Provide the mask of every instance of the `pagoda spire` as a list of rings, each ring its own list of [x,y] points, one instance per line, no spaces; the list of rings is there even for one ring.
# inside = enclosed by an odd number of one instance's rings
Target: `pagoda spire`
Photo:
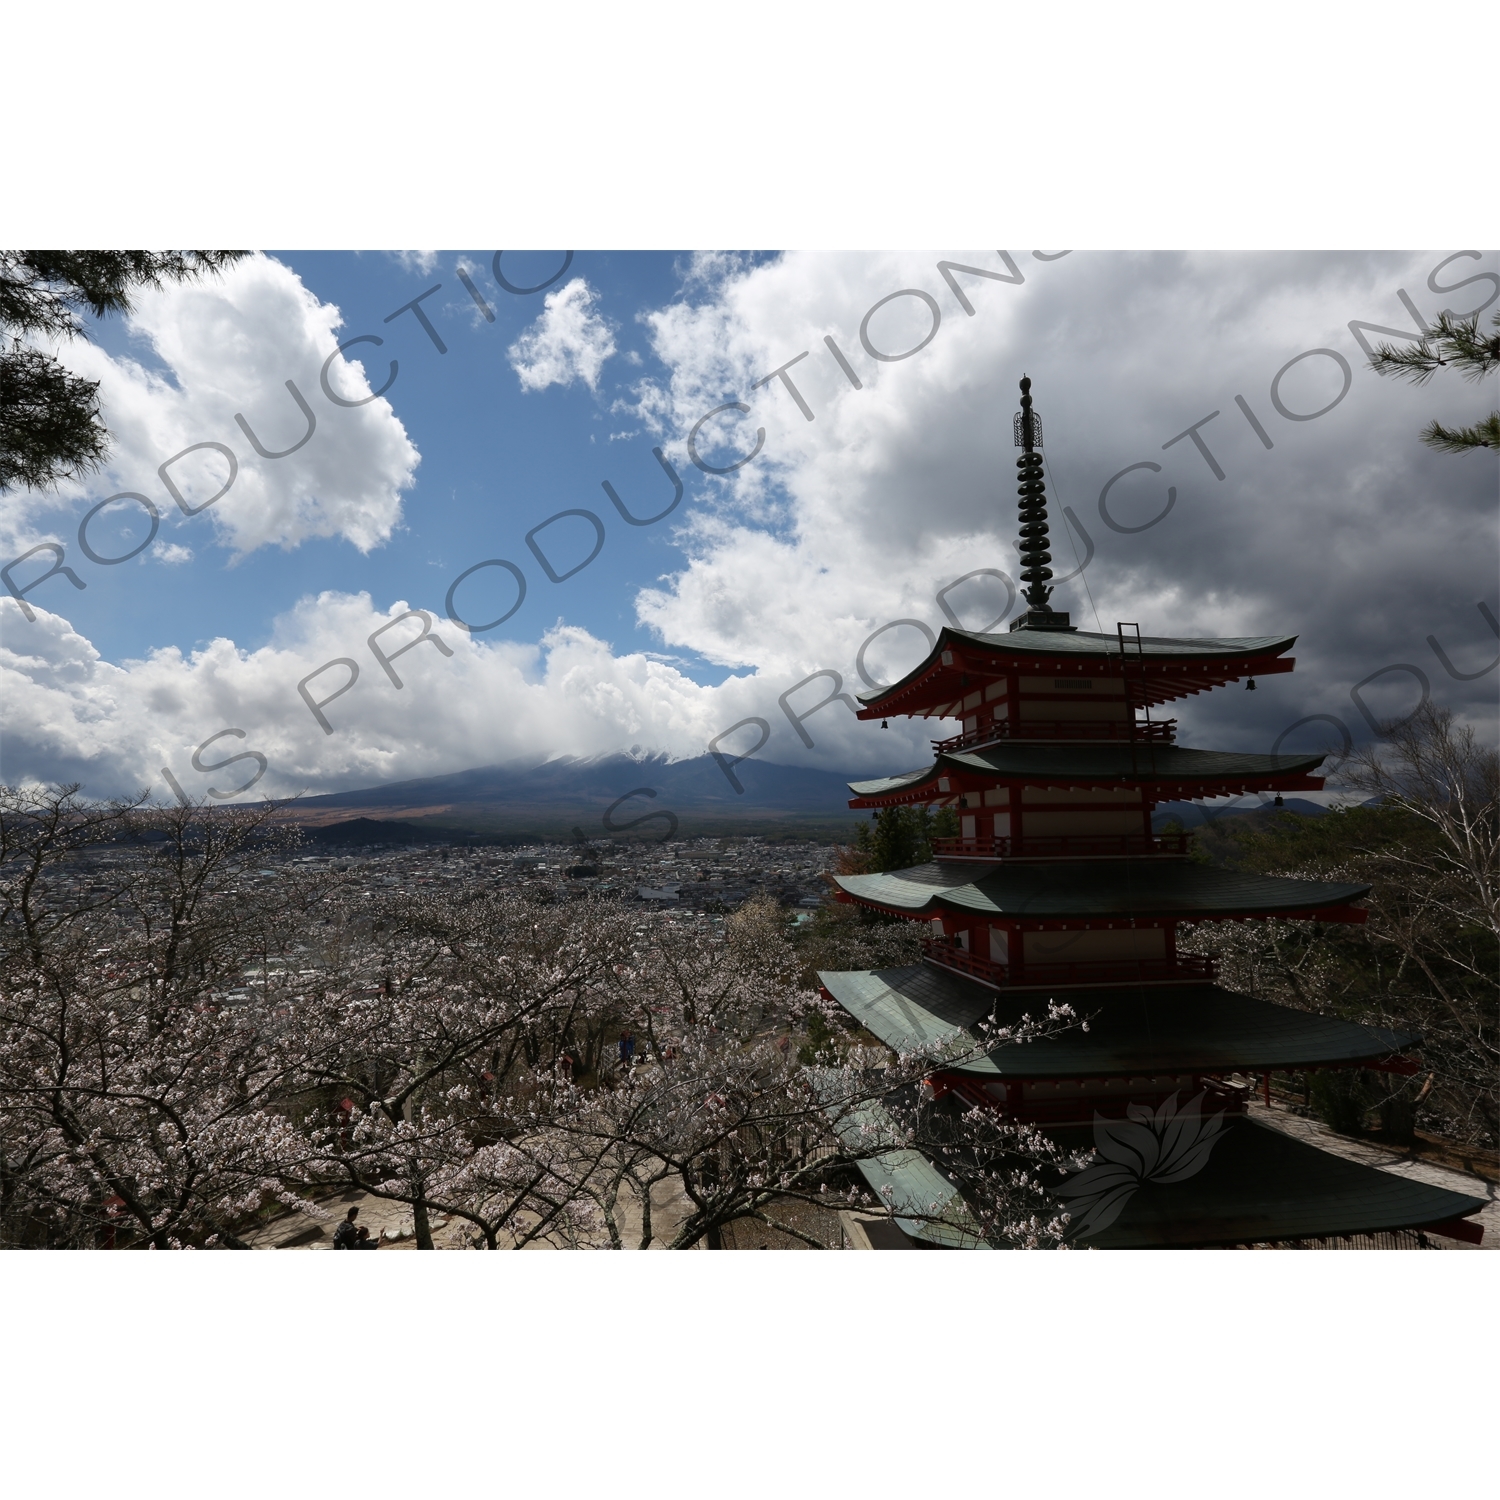
[[[1071,629],[1068,614],[1052,610],[1049,603],[1053,588],[1046,582],[1052,578],[1048,517],[1047,517],[1043,458],[1037,451],[1042,442],[1040,418],[1033,408],[1030,377],[1023,375],[1020,381],[1021,409],[1014,419],[1014,444],[1024,450],[1017,462],[1020,523],[1018,550],[1024,567],[1021,576],[1029,609],[1011,623],[1010,629]]]

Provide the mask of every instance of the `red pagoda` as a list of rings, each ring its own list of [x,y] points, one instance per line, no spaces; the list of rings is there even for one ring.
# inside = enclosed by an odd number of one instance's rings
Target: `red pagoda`
[[[1360,924],[1369,887],[1238,873],[1190,860],[1186,834],[1153,832],[1152,811],[1164,801],[1321,789],[1320,756],[1230,753],[1179,746],[1173,721],[1152,712],[1187,695],[1292,670],[1294,637],[1164,640],[1122,624],[1113,635],[1081,631],[1053,608],[1040,425],[1025,378],[1015,423],[1026,609],[1003,635],[944,629],[926,660],[894,685],[861,695],[864,720],[902,715],[961,720],[961,733],[937,742],[930,767],[851,785],[853,809],[941,805],[957,810],[960,836],[935,841],[933,862],[909,869],[838,878],[842,899],[929,927],[922,963],[894,970],[822,973],[824,990],[881,1041],[905,1053],[995,1021],[1004,1026],[1064,1001],[1090,1023],[1031,1043],[970,1052],[971,1060],[929,1077],[929,1092],[1035,1125],[1064,1147],[1108,1147],[1112,1125],[1130,1119],[1162,1132],[1185,1101],[1193,1101],[1197,1154],[1171,1172],[1140,1171],[1101,1211],[1074,1187],[1074,1242],[1110,1249],[1317,1242],[1425,1229],[1477,1242],[1474,1199],[1336,1157],[1250,1118],[1251,1081],[1281,1071],[1361,1067],[1412,1073],[1418,1037],[1274,1005],[1218,986],[1212,959],[1178,951],[1179,924],[1287,919]],[[901,1204],[929,1204],[944,1193],[940,1168],[908,1151],[862,1168],[895,1208],[898,1226],[914,1246],[974,1244],[974,1239]]]

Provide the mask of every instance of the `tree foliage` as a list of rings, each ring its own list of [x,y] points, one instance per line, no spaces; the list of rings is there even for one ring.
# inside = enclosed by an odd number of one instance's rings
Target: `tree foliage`
[[[1243,824],[1233,840],[1222,826],[1215,841],[1221,857],[1258,872],[1370,883],[1369,918],[1363,926],[1284,921],[1248,924],[1206,924],[1182,940],[1185,949],[1217,952],[1226,984],[1262,998],[1422,1035],[1422,1074],[1413,1079],[1371,1074],[1356,1086],[1324,1080],[1314,1091],[1341,1120],[1359,1109],[1420,1107],[1429,1125],[1468,1140],[1493,1142],[1500,1137],[1500,792],[1496,756],[1448,711],[1428,704],[1404,721],[1384,726],[1384,739],[1348,758],[1335,774],[1342,786],[1369,799],[1315,818],[1288,813]]]
[[[7,1244],[88,1245],[116,1236],[158,1247],[237,1239],[231,1227],[276,1187],[265,1169],[268,1143],[288,1128],[273,1106],[297,1071],[296,1037],[285,1023],[286,989],[294,981],[297,937],[320,896],[316,886],[291,873],[265,881],[257,868],[287,844],[262,809],[161,809],[134,803],[87,804],[70,787],[51,792],[0,791],[0,1240]],[[255,1009],[222,1003],[251,962],[268,978]]]
[[[902,869],[928,862],[932,857],[932,839],[957,836],[959,830],[956,812],[951,808],[893,806],[880,809],[872,821],[858,825],[854,846],[860,873]]]
[[[803,966],[803,985],[815,986],[818,970],[880,969],[914,963],[920,958],[924,928],[921,924],[886,915],[871,908],[836,900],[838,889],[831,876],[825,875],[831,896],[794,935]],[[883,808],[874,819],[857,827],[854,842],[836,849],[833,874],[863,874],[909,867],[932,859],[932,839],[958,835],[958,820],[953,808]]]
[[[109,450],[109,436],[99,408],[98,383],[74,376],[42,345],[86,335],[85,312],[97,318],[131,311],[133,292],[218,273],[246,251],[0,251],[0,489],[43,488],[68,480],[80,480],[100,468]]]
[[[1500,311],[1491,320],[1496,333],[1487,335],[1480,332],[1478,313],[1462,320],[1444,311],[1416,342],[1399,347],[1387,343],[1378,346],[1369,366],[1378,374],[1410,379],[1416,385],[1426,384],[1440,368],[1454,368],[1468,380],[1479,381],[1500,367]],[[1421,435],[1423,441],[1440,452],[1463,453],[1478,448],[1500,449],[1500,410],[1467,427],[1448,427],[1434,419]]]
[[[915,1148],[945,1162],[962,1200],[902,1207],[905,1217],[963,1221],[991,1243],[1057,1244],[1066,1227],[1036,1175],[1055,1150],[980,1113],[924,1099],[919,1085],[934,1069],[1074,1022],[1064,1011],[977,1039],[962,1032],[905,1057],[848,1032],[833,1004],[804,984],[786,913],[771,899],[753,900],[721,925],[629,910],[611,901],[461,887],[453,895],[368,888],[361,870],[303,866],[275,807],[152,806],[140,800],[97,805],[62,789],[0,790],[0,1243],[12,1246],[247,1246],[265,1215],[291,1209],[326,1219],[328,1198],[352,1190],[409,1208],[419,1248],[432,1248],[435,1215],[467,1225],[474,1246],[719,1244],[728,1225],[748,1219],[810,1239],[776,1215],[788,1201],[882,1208],[854,1169]],[[653,1189],[665,1187],[681,1209],[669,1224],[652,1222]]]

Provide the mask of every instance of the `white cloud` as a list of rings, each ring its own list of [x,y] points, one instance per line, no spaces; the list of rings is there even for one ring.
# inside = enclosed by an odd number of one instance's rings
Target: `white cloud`
[[[402,491],[412,484],[419,455],[384,396],[352,409],[330,402],[321,390],[321,370],[338,345],[339,309],[319,301],[286,265],[257,253],[215,278],[141,294],[127,327],[149,345],[164,371],[79,340],[62,345],[57,354],[73,371],[99,382],[103,414],[114,441],[106,471],[84,485],[14,497],[0,526],[12,555],[53,534],[52,512],[75,515],[93,500],[123,489],[152,498],[168,525],[212,529],[215,539],[242,555],[271,544],[290,549],[313,537],[342,537],[364,552],[388,540],[401,517]],[[348,400],[370,395],[371,388],[359,363],[336,358],[327,375],[334,390]],[[193,445],[216,444],[232,453],[238,470],[223,497],[208,503],[230,475],[229,460],[219,448],[202,448],[168,465],[168,476],[184,498],[176,501],[158,468]],[[258,454],[236,417],[242,417],[262,447],[273,454],[293,448],[313,428],[306,442],[279,459]],[[290,381],[313,415],[310,421],[287,386]],[[191,518],[182,510],[207,505]]]
[[[583,278],[574,278],[559,290],[546,295],[543,312],[508,350],[509,360],[524,390],[541,390],[553,384],[567,386],[580,379],[592,390],[596,390],[603,365],[617,350],[609,323],[594,311],[599,296]]]
[[[183,564],[192,560],[194,555],[192,549],[181,545],[158,542],[151,548],[151,555],[164,564],[171,566]]]
[[[1425,641],[1428,633],[1460,641],[1481,666],[1494,649],[1473,600],[1494,597],[1493,469],[1431,453],[1415,435],[1434,412],[1465,420],[1492,398],[1454,381],[1421,393],[1369,373],[1347,322],[1410,323],[1395,291],[1406,287],[1430,317],[1444,301],[1424,288],[1436,255],[1075,255],[1051,264],[1014,251],[1023,285],[958,274],[971,316],[937,269],[940,258],[1010,275],[994,250],[922,254],[792,254],[754,266],[723,257],[694,263],[685,296],[645,318],[668,378],[638,385],[628,409],[692,472],[683,436],[709,409],[738,398],[752,410],[719,418],[699,436],[699,455],[726,465],[765,435],[761,454],[729,477],[703,480],[679,533],[690,561],[637,599],[638,616],[670,647],[688,648],[724,665],[754,667],[776,736],[764,754],[786,760],[803,753],[778,716],[774,692],[825,666],[859,689],[854,656],[871,630],[898,617],[943,625],[936,589],[980,566],[1017,573],[1013,416],[1020,374],[1030,373],[1045,427],[1056,573],[1073,572],[1077,540],[1064,535],[1061,506],[1072,506],[1098,550],[1087,581],[1061,584],[1055,602],[1089,630],[1138,619],[1147,633],[1194,635],[1301,633],[1297,675],[1260,684],[1265,692],[1192,699],[1178,710],[1196,734],[1261,746],[1302,713],[1334,712],[1363,729],[1348,687],[1389,662],[1422,663],[1438,698],[1463,706],[1491,686],[1450,681]],[[1349,395],[1324,418],[1289,421],[1273,408],[1272,377],[1297,354],[1334,348],[1350,367]],[[1322,354],[1286,372],[1278,396],[1291,412],[1312,412],[1339,396],[1340,366]],[[889,680],[924,654],[921,634],[906,626],[869,646],[867,670]],[[1110,493],[1110,513],[1125,526],[1145,524],[1176,488],[1174,512],[1159,526],[1126,536],[1103,524],[1097,497],[1112,473],[1146,461],[1162,469],[1131,474]],[[971,626],[989,620],[981,581],[949,601]],[[1226,477],[1219,481],[1189,439],[1169,440],[1214,411],[1203,433]],[[878,361],[862,346],[861,324],[876,351],[901,355],[934,330],[930,305],[901,289],[925,292],[941,319],[930,343],[909,358]],[[1416,679],[1393,675],[1383,713],[1409,708]],[[756,384],[805,351],[788,373],[815,416],[810,422],[779,379]],[[1276,446],[1268,451],[1236,407],[1236,394],[1252,405]],[[862,384],[855,390],[823,340],[832,336]],[[1484,284],[1449,300],[1465,312],[1488,292]],[[830,746],[843,749],[833,708],[824,713]]]
[[[265,753],[272,767],[254,793],[333,790],[456,770],[524,755],[608,753],[630,745],[691,757],[734,722],[756,715],[771,725],[764,758],[869,771],[922,765],[934,725],[860,723],[838,701],[807,718],[807,750],[777,701],[803,677],[830,668],[855,693],[860,643],[888,620],[943,624],[936,590],[976,568],[1016,571],[1014,457],[1010,426],[1020,372],[1031,373],[1044,420],[1057,569],[1074,566],[1059,511],[1072,506],[1097,550],[1087,581],[1062,584],[1056,601],[1087,629],[1137,619],[1149,635],[1300,633],[1297,674],[1175,705],[1192,742],[1263,748],[1300,715],[1331,712],[1362,728],[1348,688],[1390,662],[1420,664],[1438,697],[1489,723],[1493,677],[1453,682],[1425,642],[1434,633],[1461,671],[1479,671],[1496,648],[1474,600],[1494,600],[1493,465],[1429,453],[1415,435],[1431,414],[1466,420],[1490,395],[1442,378],[1419,393],[1364,372],[1347,321],[1404,322],[1397,287],[1435,311],[1424,278],[1440,256],[1115,256],[1079,254],[1049,265],[1018,254],[1024,286],[965,278],[969,317],[935,269],[939,255],[795,255],[760,264],[706,260],[693,270],[696,301],[678,300],[646,320],[667,378],[638,388],[631,409],[694,487],[678,534],[689,560],[636,600],[665,650],[617,654],[588,632],[560,625],[534,646],[469,638],[442,618],[440,578],[423,600],[452,656],[424,644],[397,659],[400,691],[383,674],[366,640],[406,607],[377,608],[366,595],[320,594],[279,620],[271,644],[249,652],[226,640],[113,667],[55,614],[17,631],[15,603],[0,597],[12,653],[0,655],[6,775],[82,779],[96,792],[156,783],[169,765],[189,792],[235,784],[190,771],[192,749],[225,727],[247,732],[206,752],[214,760],[242,747]],[[1325,417],[1299,423],[1276,414],[1271,378],[1302,350],[1341,349],[1352,367],[1349,396]],[[937,336],[911,359],[882,363],[863,351],[859,330],[868,308],[898,288],[923,288],[942,311]],[[738,397],[753,408],[743,425],[704,436],[699,452],[733,455],[765,428],[762,455],[727,479],[707,479],[690,465],[683,436],[706,410]],[[325,710],[337,732],[326,736],[297,694],[297,681],[338,656],[360,663],[358,683]],[[920,340],[931,320],[921,299],[905,298],[874,314],[868,332],[877,349],[896,352]],[[1288,410],[1309,412],[1338,393],[1337,368],[1325,357],[1289,370],[1279,390]],[[882,634],[865,653],[870,676],[891,681],[925,654],[923,633],[909,624]],[[1113,516],[1139,526],[1177,489],[1171,516],[1150,530],[1122,535],[1101,521],[1097,496],[1111,474],[1145,461],[1163,468],[1126,477],[1110,495]],[[978,578],[951,594],[949,605],[971,628],[987,625],[1005,599],[995,579]],[[669,656],[676,649],[737,670],[718,687],[699,686]],[[1399,674],[1363,689],[1373,712],[1396,711],[1415,680]],[[1227,477],[1219,482],[1189,440],[1163,445],[1213,410],[1221,414],[1202,431]],[[805,349],[790,373],[816,417],[809,423],[781,383],[754,384]],[[1234,404],[1243,395],[1276,444],[1267,451]],[[834,687],[822,677],[791,696],[801,713]],[[822,343],[832,335],[863,383],[856,391]],[[995,251],[947,257],[1000,271]],[[318,697],[343,681],[336,669],[313,684]],[[748,728],[722,747],[738,753],[755,738]],[[383,639],[405,642],[416,627],[409,620]]]
[[[251,795],[316,792],[434,774],[531,755],[608,753],[631,743],[681,756],[698,755],[716,731],[752,710],[742,687],[703,688],[651,653],[612,654],[608,645],[576,627],[558,626],[536,646],[470,639],[426,600],[435,633],[451,655],[428,643],[400,651],[421,633],[421,621],[409,618],[378,639],[403,686],[395,688],[368,645],[368,637],[406,612],[404,601],[376,610],[368,596],[329,593],[307,598],[277,622],[271,644],[248,652],[221,638],[187,655],[172,647],[143,660],[112,665],[64,619],[37,606],[35,622],[22,622],[16,601],[0,595],[0,620],[9,648],[0,648],[0,693],[8,707],[0,732],[7,781],[80,780],[94,796],[148,787],[166,793],[161,767],[170,768],[189,795],[240,785],[255,767],[203,774],[192,770],[193,751],[221,729],[245,730],[202,752],[205,763],[250,750],[266,755],[270,769]],[[354,659],[361,669],[352,687],[323,710],[335,733],[326,735],[298,691],[298,682],[340,656]],[[349,678],[345,667],[333,667],[308,686],[314,701],[328,698]]]
[[[428,277],[436,269],[440,254],[433,250],[401,250],[389,252],[403,270]]]

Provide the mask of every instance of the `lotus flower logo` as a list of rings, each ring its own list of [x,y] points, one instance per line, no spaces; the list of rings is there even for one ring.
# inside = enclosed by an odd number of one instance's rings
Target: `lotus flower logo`
[[[1178,1111],[1176,1092],[1155,1111],[1144,1105],[1129,1104],[1125,1121],[1107,1120],[1095,1112],[1094,1137],[1098,1160],[1072,1176],[1054,1191],[1068,1203],[1076,1239],[1096,1234],[1113,1224],[1137,1189],[1146,1182],[1177,1183],[1194,1176],[1206,1166],[1213,1147],[1222,1138],[1223,1110],[1205,1119],[1201,1113],[1206,1090]]]

